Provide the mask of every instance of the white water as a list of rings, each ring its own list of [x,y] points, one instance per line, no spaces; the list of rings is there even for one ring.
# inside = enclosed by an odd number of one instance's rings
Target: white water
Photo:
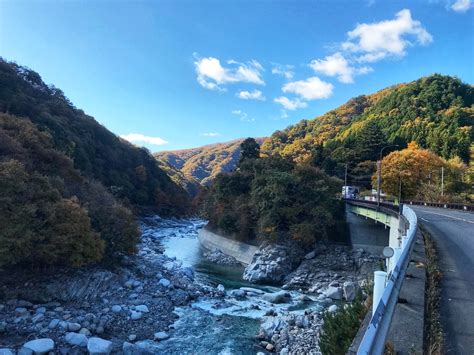
[[[203,297],[196,301],[190,306],[178,308],[174,311],[179,315],[179,319],[174,323],[170,339],[159,343],[156,349],[163,354],[254,354],[259,351],[255,346],[257,342],[255,339],[262,319],[268,310],[273,309],[280,314],[298,314],[309,308],[320,309],[319,304],[315,302],[303,303],[298,300],[300,293],[291,291],[292,301],[284,304],[272,304],[262,299],[259,295],[249,296],[244,299],[236,299],[228,295],[224,298],[215,298]],[[198,231],[205,225],[205,221],[197,219],[179,220],[172,219],[168,220],[156,217],[146,220],[142,227],[143,234],[159,238],[167,256],[174,257],[185,266],[191,267],[195,270],[197,282],[210,287],[215,287],[219,284],[225,285],[226,291],[243,287],[257,288],[266,292],[275,292],[281,290],[276,287],[250,284],[242,280],[243,267],[220,266],[209,262],[203,256],[203,252],[197,238]]]

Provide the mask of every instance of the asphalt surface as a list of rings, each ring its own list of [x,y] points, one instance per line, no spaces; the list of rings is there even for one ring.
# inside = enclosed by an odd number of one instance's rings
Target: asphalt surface
[[[445,354],[474,355],[474,213],[444,209],[410,206],[414,209],[418,217],[419,222],[425,226],[435,240],[439,257],[439,266],[443,274],[441,285],[441,315],[445,336]]]

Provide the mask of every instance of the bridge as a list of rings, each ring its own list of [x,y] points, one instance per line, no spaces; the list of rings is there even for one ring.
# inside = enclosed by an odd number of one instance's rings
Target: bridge
[[[423,202],[406,202],[402,207],[387,203],[378,204],[368,201],[345,199],[349,211],[359,216],[370,219],[389,228],[388,244],[393,250],[393,256],[387,259],[386,271],[375,271],[374,278],[373,308],[349,352],[360,354],[383,354],[386,341],[396,339],[405,349],[399,353],[408,353],[414,350],[423,351],[424,307],[424,284],[425,270],[419,268],[413,263],[419,256],[424,257],[424,250],[418,228],[421,223],[434,239],[439,251],[439,266],[443,272],[441,302],[441,317],[445,339],[444,354],[472,354],[474,347],[474,308],[471,295],[474,289],[474,214],[472,205],[458,205],[436,204],[432,206]],[[400,305],[399,300],[408,295],[408,299],[403,301],[411,304]]]

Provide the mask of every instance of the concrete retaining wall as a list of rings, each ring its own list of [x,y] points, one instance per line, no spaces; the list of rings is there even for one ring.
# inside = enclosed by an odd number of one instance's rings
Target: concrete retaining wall
[[[237,241],[221,236],[204,228],[199,231],[198,238],[202,246],[207,249],[212,250],[218,249],[225,254],[233,257],[240,262],[246,265],[250,264],[252,260],[254,255],[258,249],[258,247]]]

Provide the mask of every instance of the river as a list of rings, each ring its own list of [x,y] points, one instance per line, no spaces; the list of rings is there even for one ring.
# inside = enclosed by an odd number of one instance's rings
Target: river
[[[317,309],[321,306],[315,302],[304,302],[298,301],[300,294],[292,291],[292,301],[284,304],[271,304],[261,299],[260,295],[249,296],[244,299],[237,299],[228,295],[228,291],[242,287],[252,287],[267,292],[280,291],[278,287],[251,284],[242,280],[243,267],[220,266],[207,261],[203,256],[203,251],[197,238],[198,230],[205,225],[205,221],[197,219],[190,219],[182,220],[154,217],[145,220],[142,226],[142,233],[160,239],[165,254],[181,262],[183,267],[191,267],[195,272],[195,280],[203,285],[216,288],[219,284],[225,287],[227,295],[223,298],[200,298],[189,306],[175,309],[175,313],[179,315],[179,319],[172,326],[174,330],[170,339],[159,343],[160,352],[164,354],[254,354],[258,352],[256,336],[262,320],[268,310],[275,309],[279,314],[302,313],[306,308]]]

